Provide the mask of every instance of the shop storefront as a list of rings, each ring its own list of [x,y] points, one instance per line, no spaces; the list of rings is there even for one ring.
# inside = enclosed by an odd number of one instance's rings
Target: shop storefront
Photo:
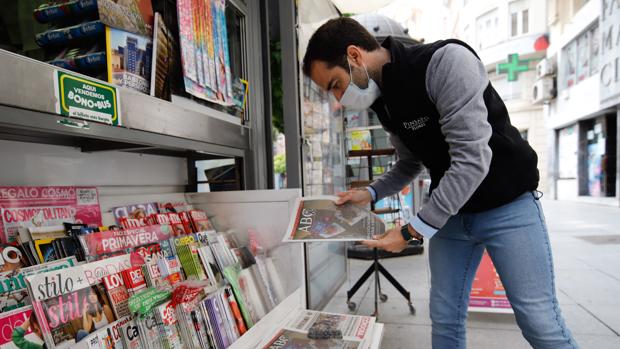
[[[606,2],[592,1],[585,5],[575,17],[573,25],[559,36],[551,39],[556,45],[548,52],[548,58],[557,61],[557,79],[558,97],[547,107],[547,115],[551,131],[549,135],[553,138],[554,152],[550,164],[553,184],[553,196],[558,199],[581,199],[616,205],[619,205],[618,180],[618,119],[620,111],[620,83],[614,70],[617,65],[619,51],[615,39],[618,29],[618,15],[605,6]]]

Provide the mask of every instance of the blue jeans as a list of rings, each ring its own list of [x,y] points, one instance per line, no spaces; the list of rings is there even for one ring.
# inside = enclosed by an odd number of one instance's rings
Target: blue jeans
[[[533,193],[527,192],[506,205],[483,212],[471,214],[459,214],[450,218],[446,225],[430,240],[430,250],[429,254],[431,274],[430,314],[432,322],[432,344],[435,349],[466,348],[466,318],[471,286],[485,248],[488,252],[501,279],[523,335],[533,348],[549,348],[558,349],[578,347],[564,321],[556,298],[551,250],[542,208]]]

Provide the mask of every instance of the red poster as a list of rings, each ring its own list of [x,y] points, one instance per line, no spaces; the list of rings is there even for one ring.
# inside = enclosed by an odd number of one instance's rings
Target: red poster
[[[469,304],[469,311],[492,312],[504,312],[508,313],[512,312],[511,306],[506,296],[506,293],[496,270],[487,252],[485,251],[475,276],[472,287]]]
[[[38,226],[47,226],[60,225],[64,222],[82,223],[97,226],[101,226],[101,213],[99,205],[97,189],[93,187],[49,186],[18,186],[12,187],[0,186],[0,209],[2,213],[0,228],[0,242],[14,242],[18,234],[18,228],[21,226],[30,228]]]

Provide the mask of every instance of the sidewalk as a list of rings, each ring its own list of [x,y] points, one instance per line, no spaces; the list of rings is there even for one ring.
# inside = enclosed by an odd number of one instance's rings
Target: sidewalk
[[[581,348],[604,349],[620,348],[620,208],[580,203],[543,200],[554,256],[557,293],[566,320]],[[382,348],[388,349],[407,348],[431,348],[431,324],[429,316],[429,276],[426,250],[424,255],[383,260],[382,264],[412,293],[417,314],[411,317],[405,301],[395,289],[382,279],[383,292],[389,296],[387,303],[380,303],[379,321],[386,324]],[[513,315],[471,313],[468,320],[468,347],[477,349],[498,348],[506,349],[531,348],[520,333]],[[358,305],[357,314],[370,315],[374,310],[374,292],[370,285],[374,285],[372,277],[353,299]],[[348,313],[346,302],[346,289],[350,286],[346,284],[325,310]],[[351,282],[355,281],[369,265],[368,261],[350,260]]]

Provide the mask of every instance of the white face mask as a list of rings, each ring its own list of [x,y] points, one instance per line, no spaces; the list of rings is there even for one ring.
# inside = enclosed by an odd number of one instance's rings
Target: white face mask
[[[366,73],[368,81],[368,86],[364,89],[361,88],[354,83],[352,79],[352,73],[349,61],[350,82],[340,100],[339,103],[348,109],[360,111],[368,109],[381,94],[380,89],[373,79],[370,78],[366,67],[364,64],[364,69]]]

